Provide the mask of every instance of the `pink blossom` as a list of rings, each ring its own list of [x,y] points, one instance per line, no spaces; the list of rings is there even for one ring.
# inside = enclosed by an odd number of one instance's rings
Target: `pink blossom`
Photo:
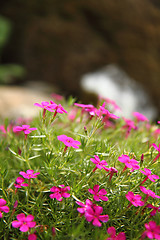
[[[65,98],[61,95],[54,93],[51,94],[51,95],[55,100],[60,101],[64,99]]]
[[[160,121],[157,121],[158,124],[160,124]]]
[[[107,215],[101,215],[102,211],[103,213],[103,208],[100,206],[93,205],[92,207],[89,206],[86,208],[85,217],[88,222],[94,221],[91,223],[95,226],[101,227],[101,225],[100,221],[105,222],[107,222],[109,220],[109,216]]]
[[[94,172],[97,168],[102,169],[102,168],[107,171],[109,170],[104,166],[107,166],[108,165],[106,161],[104,160],[100,161],[99,157],[96,155],[94,155],[94,158],[90,158],[91,161],[95,164],[96,164],[96,166],[93,171]]]
[[[37,130],[37,128],[30,128],[30,125],[23,125],[21,126],[17,126],[13,127],[13,132],[18,132],[23,131],[25,135],[25,139],[26,138],[28,134],[35,130]]]
[[[154,192],[149,189],[147,189],[143,186],[140,186],[140,190],[147,195],[147,199],[145,199],[145,203],[150,195],[152,198],[160,198],[160,196],[156,195]]]
[[[39,176],[40,172],[34,173],[34,170],[28,170],[25,172],[22,171],[18,173],[23,176],[23,177],[27,179],[36,178],[38,174]]]
[[[28,184],[23,182],[25,181],[22,177],[18,177],[15,182],[17,183],[14,183],[15,188],[27,187],[28,185]]]
[[[113,106],[114,110],[122,111],[121,110],[119,106],[118,106],[114,100],[107,98],[105,98],[99,95],[99,97],[98,95],[99,100],[104,100],[107,104],[111,104]]]
[[[19,213],[21,214],[18,214],[16,218],[18,219],[14,221],[12,221],[12,227],[17,228],[19,228],[20,231],[25,232],[29,231],[31,227],[32,228],[36,226],[36,222],[34,220],[33,222],[34,216],[30,215],[26,216],[25,215],[24,213]]]
[[[133,112],[133,114],[136,118],[138,122],[143,121],[141,122],[146,121],[148,122],[149,121],[147,117],[142,114],[138,112]]]
[[[160,156],[160,145],[159,143],[159,148],[154,142],[152,145],[159,153],[158,154],[153,161],[154,163]]]
[[[141,167],[138,165],[138,161],[137,161],[134,159],[129,159],[131,158],[127,155],[123,155],[119,157],[118,160],[123,163],[125,164],[125,166],[123,170],[124,172],[127,168],[131,168],[131,171],[137,170]]]
[[[142,202],[141,199],[142,197],[141,196],[137,194],[138,195],[134,195],[134,193],[130,191],[126,194],[126,198],[131,202],[128,207],[130,207],[132,203],[135,207],[141,206],[145,205],[144,204],[143,200]]]
[[[28,235],[28,240],[37,240],[37,237],[35,233],[31,234]]]
[[[126,137],[125,135],[126,139],[129,135],[131,131],[131,129],[132,129],[136,130],[137,128],[135,125],[134,121],[133,121],[129,119],[127,119],[123,117],[123,121],[124,120],[126,124],[122,126],[122,129],[126,129],[127,130],[126,133]]]
[[[140,172],[147,176],[142,182],[141,185],[148,179],[149,179],[153,182],[155,182],[154,178],[155,179],[159,179],[159,176],[155,175],[151,175],[151,170],[146,168],[144,168],[144,171],[140,170]]]
[[[6,203],[6,199],[5,201],[2,197],[0,200],[0,218],[4,217],[3,216],[2,212],[8,213],[9,212],[9,208],[10,207],[6,206],[7,201]]]
[[[67,113],[67,111],[63,108],[61,104],[58,105],[56,104],[52,101],[50,101],[51,105],[49,106],[55,110],[55,112],[53,117],[54,119],[57,114],[57,113],[64,114],[62,113]]]
[[[63,142],[67,147],[72,147],[77,149],[78,148],[80,147],[76,145],[80,145],[82,144],[78,141],[77,141],[72,138],[65,135],[60,135],[56,137],[58,138],[58,140]]]
[[[150,239],[155,239],[160,240],[160,225],[155,225],[157,224],[153,221],[149,221],[151,222],[145,224],[145,226],[146,230],[144,231],[142,235],[142,239],[146,237],[148,237]]]
[[[81,202],[77,201],[75,202],[80,206],[82,207],[78,208],[77,207],[77,211],[81,213],[81,216],[85,214],[87,207],[91,206],[89,207],[92,207],[94,204],[88,199],[87,199],[85,204]]]
[[[118,171],[116,168],[112,167],[111,168],[107,168],[107,169],[109,172],[107,176],[110,175],[109,180],[110,181],[111,181],[113,174],[116,173],[117,175]]]
[[[105,240],[126,240],[126,237],[124,232],[121,232],[116,235],[116,231],[114,227],[110,227],[107,229],[107,233],[111,236]]]
[[[106,196],[107,192],[105,189],[101,189],[99,192],[99,185],[95,185],[93,188],[93,191],[91,188],[87,190],[90,192],[90,193],[94,195],[93,197],[95,201],[100,201],[100,199],[104,201],[108,201],[108,197],[104,196],[105,194]]]
[[[96,114],[97,114],[98,117],[100,117],[104,115],[104,120],[103,118],[104,123],[107,119],[111,118],[114,119],[118,119],[119,117],[111,113],[106,109],[105,108],[105,102],[101,105],[103,106],[100,106]]]
[[[151,204],[147,204],[146,207],[149,208],[153,209],[150,213],[151,216],[153,216],[157,213],[155,212],[160,212],[160,207],[156,207]]]
[[[84,104],[74,103],[75,106],[83,108],[82,109],[82,115],[84,112],[88,112],[92,117],[96,115],[97,110],[93,105],[89,104]]]
[[[57,105],[56,103],[53,103],[53,101],[50,103],[46,101],[42,101],[41,104],[37,103],[33,104],[36,106],[47,110],[51,112],[55,111],[54,110]]]
[[[70,196],[71,195],[67,192],[70,191],[70,187],[69,186],[65,187],[64,185],[59,185],[59,187],[54,186],[49,190],[54,193],[52,194],[50,194],[50,198],[53,198],[51,199],[55,198],[59,201],[62,201],[64,196],[64,198],[69,198]]]

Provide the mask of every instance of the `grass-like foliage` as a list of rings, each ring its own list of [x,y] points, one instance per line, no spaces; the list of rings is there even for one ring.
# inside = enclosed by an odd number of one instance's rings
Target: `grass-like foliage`
[[[40,106],[40,112],[39,116],[31,120],[17,118],[13,121],[5,121],[0,127],[0,215],[0,233],[1,239],[27,239],[31,240],[40,239],[96,240],[117,239],[121,240],[130,239],[160,239],[160,185],[159,180],[160,164],[159,125],[151,124],[146,117],[137,112],[133,113],[133,120],[118,117],[118,113],[113,112],[119,108],[114,102],[107,99],[100,99],[98,106],[75,104],[72,98],[66,101],[62,99],[48,102],[35,103],[35,109]]]

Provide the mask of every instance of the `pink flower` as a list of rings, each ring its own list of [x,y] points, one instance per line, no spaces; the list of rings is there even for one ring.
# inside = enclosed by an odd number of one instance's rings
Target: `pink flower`
[[[116,173],[117,175],[118,171],[116,168],[112,167],[111,168],[107,168],[107,169],[109,172],[110,173],[106,176],[110,175],[109,180],[110,181],[111,181],[113,174]]]
[[[125,135],[126,139],[129,135],[131,131],[131,129],[132,129],[136,130],[137,128],[135,125],[134,121],[133,121],[129,119],[127,119],[123,117],[123,121],[124,120],[126,124],[122,126],[122,129],[126,129],[127,130],[126,133],[126,137]]]
[[[140,190],[148,196],[146,197],[147,199],[143,200],[146,202],[148,198],[150,196],[153,198],[160,198],[160,196],[157,195],[152,191],[150,189],[146,189],[144,186],[140,186]]]
[[[111,113],[106,109],[105,108],[105,102],[101,105],[103,106],[100,106],[96,114],[97,114],[98,117],[102,117],[100,116],[104,115],[104,119],[103,120],[104,122],[110,118],[114,119],[118,119],[119,117]]]
[[[35,216],[30,215],[26,216],[25,215],[24,213],[19,213],[21,214],[18,214],[16,218],[18,219],[14,221],[12,221],[12,227],[17,228],[19,228],[20,231],[25,232],[29,231],[30,229],[31,228],[32,228],[36,226],[36,222],[33,221],[34,217]]]
[[[51,95],[55,100],[60,101],[64,99],[64,97],[58,94],[54,93],[51,94]]]
[[[158,124],[160,124],[160,121],[157,121]]]
[[[153,209],[150,213],[151,216],[153,216],[157,213],[155,212],[160,212],[160,207],[156,207],[151,204],[147,204],[146,207],[148,208],[152,208]]]
[[[134,193],[130,191],[126,194],[126,198],[131,202],[128,207],[130,207],[132,203],[135,207],[141,206],[145,205],[144,204],[143,200],[142,202],[141,199],[142,197],[141,196],[137,194],[138,195],[134,195]]]
[[[126,237],[124,232],[120,232],[120,233],[116,235],[116,231],[114,227],[110,227],[107,229],[107,233],[111,236],[105,240],[126,240]]]
[[[145,224],[145,226],[146,230],[144,231],[142,235],[142,239],[146,237],[148,237],[150,239],[155,239],[160,240],[160,225],[155,225],[157,224],[153,221],[149,221],[151,222]]]
[[[103,212],[103,208],[99,206],[94,205],[91,207],[89,206],[86,208],[85,217],[88,222],[94,221],[91,223],[95,226],[101,227],[101,225],[100,221],[105,222],[107,222],[109,220],[109,216],[107,215],[99,215]]]
[[[57,113],[61,113],[59,114],[67,113],[67,111],[63,108],[61,104],[58,105],[56,104],[52,101],[51,102],[50,100],[51,104],[50,106],[54,108],[56,114]]]
[[[56,103],[53,103],[53,101],[50,103],[46,101],[42,101],[41,104],[37,103],[33,104],[36,106],[47,110],[51,112],[55,111],[54,110],[57,105]]]
[[[94,205],[88,198],[86,201],[86,204],[82,203],[83,202],[76,201],[76,203],[80,206],[82,207],[78,208],[77,207],[77,211],[81,213],[81,216],[85,214],[87,207],[90,207],[88,206],[92,207]]]
[[[34,173],[34,170],[28,170],[25,172],[22,171],[18,173],[23,176],[23,177],[27,179],[36,178],[38,174],[39,176],[40,172]]]
[[[154,163],[160,156],[160,145],[159,143],[159,148],[154,142],[152,145],[159,153],[158,154],[153,161]]]
[[[138,112],[133,112],[133,114],[136,118],[138,122],[143,121],[141,122],[145,121],[149,122],[148,118],[142,114]]]
[[[100,199],[104,201],[108,201],[108,197],[104,196],[105,194],[106,196],[107,192],[105,189],[101,189],[99,192],[99,185],[95,185],[93,188],[93,191],[92,189],[88,189],[89,192],[94,195],[93,197],[95,201],[100,201]]]
[[[28,235],[28,240],[37,240],[37,237],[35,233],[31,234]]]
[[[93,171],[94,172],[97,168],[102,169],[102,168],[107,171],[109,170],[104,166],[107,166],[108,165],[106,161],[104,160],[100,161],[99,157],[96,155],[94,155],[94,158],[90,158],[91,161],[95,164],[96,164],[96,166]]]
[[[154,178],[155,179],[159,179],[159,176],[155,175],[151,175],[151,170],[146,168],[144,168],[145,171],[140,170],[140,172],[147,176],[142,182],[141,185],[148,179],[149,179],[153,182],[155,182]]]
[[[70,187],[69,186],[65,187],[64,185],[59,185],[59,187],[54,186],[49,190],[54,193],[52,194],[50,194],[50,198],[53,198],[51,199],[55,198],[59,201],[62,201],[64,196],[64,198],[69,198],[70,196],[71,195],[67,192],[70,191]]]
[[[78,148],[80,147],[76,145],[80,145],[82,144],[78,141],[77,141],[70,137],[68,137],[65,135],[60,135],[56,137],[58,138],[58,140],[63,142],[67,147],[72,147],[77,149]]]
[[[27,135],[33,131],[38,129],[36,128],[30,128],[30,125],[22,125],[22,128],[21,126],[17,126],[13,127],[13,132],[18,132],[23,131],[25,135],[25,138],[27,138]]]
[[[119,161],[125,164],[125,166],[123,170],[124,172],[127,168],[131,168],[131,171],[137,170],[141,167],[137,164],[139,163],[134,159],[130,159],[128,155],[123,155],[117,159],[119,160]]]
[[[10,207],[6,206],[6,199],[5,201],[2,197],[0,200],[0,218],[4,217],[3,216],[2,212],[8,213],[9,212],[9,208]]]
[[[14,183],[15,188],[27,187],[28,185],[28,184],[23,182],[25,181],[22,177],[18,177],[16,180],[16,183]]]

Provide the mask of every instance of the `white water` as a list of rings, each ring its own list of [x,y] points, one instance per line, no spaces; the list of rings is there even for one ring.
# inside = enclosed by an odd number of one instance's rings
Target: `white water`
[[[133,117],[132,113],[135,111],[143,114],[151,120],[155,118],[157,114],[156,108],[152,104],[149,97],[140,84],[139,84],[129,77],[125,72],[115,65],[109,65],[104,68],[98,71],[93,73],[89,73],[84,75],[81,80],[81,84],[82,88],[90,92],[93,92],[104,97],[110,98],[115,101],[122,111],[122,115],[125,117],[131,118]]]

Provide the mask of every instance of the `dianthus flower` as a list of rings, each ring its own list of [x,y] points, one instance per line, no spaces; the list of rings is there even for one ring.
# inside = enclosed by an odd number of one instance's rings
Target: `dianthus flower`
[[[61,104],[58,105],[56,104],[52,101],[49,102],[51,103],[50,107],[54,109],[55,111],[53,118],[54,119],[57,114],[58,113],[63,114],[64,113],[68,113],[62,106]]]
[[[95,205],[91,206],[93,207],[89,206],[86,208],[85,217],[88,222],[94,221],[92,223],[94,226],[101,227],[101,225],[102,225],[100,221],[105,222],[107,222],[109,220],[109,216],[107,215],[101,215],[102,211],[103,213],[103,208],[100,206]]]
[[[137,128],[135,125],[134,121],[133,121],[129,119],[127,119],[123,117],[123,121],[124,120],[126,124],[122,126],[122,129],[127,129],[126,133],[126,137],[125,135],[126,139],[129,135],[131,131],[131,129],[132,129],[136,130]]]
[[[6,206],[7,201],[6,203],[6,199],[5,201],[2,197],[0,200],[0,218],[4,217],[3,216],[2,212],[8,213],[9,212],[9,208],[10,207]]]
[[[51,94],[51,95],[55,100],[60,101],[64,99],[65,98],[61,95],[54,93]]]
[[[159,148],[154,142],[152,145],[159,153],[158,154],[153,161],[154,163],[160,156],[160,145],[159,143]]]
[[[96,114],[97,114],[98,117],[102,117],[104,114],[103,122],[104,120],[104,122],[110,118],[114,119],[118,119],[119,117],[111,113],[106,109],[105,108],[105,102],[101,105],[103,106],[100,106]]]
[[[28,235],[28,240],[37,240],[37,237],[35,233],[31,234]]]
[[[149,189],[144,188],[146,187],[140,186],[140,190],[147,195],[146,196],[146,197],[144,201],[145,202],[148,200],[149,196],[153,198],[160,198],[160,196],[156,195],[154,192]]]
[[[137,170],[141,167],[138,165],[138,161],[137,161],[134,159],[129,159],[131,158],[127,155],[123,155],[119,157],[118,160],[123,163],[125,164],[125,166],[123,170],[123,173],[127,168],[131,168],[131,171]]]
[[[41,104],[37,103],[34,104],[34,105],[39,107],[42,108],[43,108],[43,119],[45,116],[46,110],[51,111],[49,112],[53,112],[54,111],[56,106],[58,105],[52,101],[50,102],[52,103],[50,103],[46,101],[42,101]]]
[[[110,227],[107,229],[107,233],[111,236],[106,239],[107,240],[126,240],[126,237],[124,232],[121,232],[116,235],[116,231],[114,227]]]
[[[99,157],[96,155],[94,155],[94,158],[90,158],[91,161],[95,164],[96,164],[96,166],[93,170],[93,173],[97,168],[102,169],[102,168],[107,171],[108,171],[108,168],[104,167],[108,165],[106,161],[104,160],[100,161]]]
[[[81,114],[83,115],[84,112],[88,112],[91,117],[90,118],[91,121],[92,117],[96,115],[97,109],[98,108],[96,108],[91,104],[84,104],[74,103],[75,106],[83,108],[82,109]]]
[[[77,211],[82,214],[81,215],[81,216],[84,215],[88,206],[92,207],[94,204],[88,199],[87,199],[85,204],[81,202],[77,201],[75,202],[80,206],[82,207],[77,208]]]
[[[109,180],[110,181],[111,181],[113,174],[116,173],[117,175],[118,171],[116,168],[112,167],[111,168],[107,168],[107,169],[109,172],[107,176],[110,175]]]
[[[108,197],[104,196],[105,194],[106,196],[107,192],[105,189],[101,189],[99,192],[99,185],[95,185],[93,188],[93,191],[91,188],[87,190],[90,192],[90,193],[94,195],[93,197],[95,201],[100,201],[100,199],[104,201],[108,201]]]
[[[160,206],[158,207],[156,207],[151,204],[147,204],[146,207],[149,208],[153,209],[150,213],[151,216],[153,216],[157,213],[155,212],[160,212]]]
[[[136,118],[138,122],[143,121],[141,122],[145,121],[149,122],[148,118],[142,114],[138,112],[133,112],[133,114]]]
[[[65,152],[67,148],[70,147],[76,148],[76,149],[80,147],[77,145],[81,145],[81,143],[80,142],[75,140],[72,138],[65,135],[60,135],[56,137],[58,138],[58,140],[63,142],[66,146],[65,150]]]
[[[130,203],[128,207],[129,208],[132,204],[136,207],[145,205],[144,204],[143,200],[142,202],[141,199],[142,197],[141,196],[137,194],[138,195],[134,195],[134,193],[130,191],[126,194],[126,198],[130,201]]]
[[[22,171],[18,173],[23,176],[23,177],[27,179],[36,178],[38,174],[39,176],[40,172],[34,173],[34,170],[28,170],[25,172]]]
[[[49,190],[54,193],[52,194],[50,194],[50,198],[53,198],[51,199],[55,198],[59,201],[62,201],[64,196],[64,198],[69,198],[70,196],[71,195],[67,192],[70,191],[70,187],[68,186],[65,187],[64,185],[59,185],[59,187],[54,186]]]
[[[146,168],[144,168],[144,171],[140,170],[140,172],[144,174],[145,176],[146,174],[146,178],[142,181],[141,185],[148,179],[149,179],[153,182],[155,182],[154,178],[155,179],[159,179],[159,176],[157,175],[151,175],[151,170]]]
[[[16,218],[18,219],[14,221],[12,221],[12,227],[17,228],[19,228],[20,231],[25,232],[29,231],[32,228],[36,226],[36,222],[34,220],[33,222],[34,216],[30,215],[26,216],[25,215],[24,213],[19,213],[21,214],[18,214]]]
[[[153,221],[149,221],[151,222],[145,224],[145,226],[146,230],[144,231],[142,235],[142,239],[145,239],[143,238],[148,237],[150,239],[155,239],[160,240],[160,225],[155,225],[157,224]]]
[[[27,187],[28,185],[28,184],[23,182],[25,181],[22,177],[18,177],[15,182],[14,184],[15,188]]]
[[[18,132],[23,131],[25,135],[25,138],[27,138],[27,135],[33,131],[38,129],[36,128],[30,128],[30,125],[23,125],[21,126],[17,126],[13,127],[13,132]]]
[[[99,95],[99,97],[98,95],[99,100],[103,100],[104,101],[108,104],[111,104],[113,106],[114,110],[122,111],[121,110],[119,106],[118,106],[114,100],[107,98],[105,98]]]

